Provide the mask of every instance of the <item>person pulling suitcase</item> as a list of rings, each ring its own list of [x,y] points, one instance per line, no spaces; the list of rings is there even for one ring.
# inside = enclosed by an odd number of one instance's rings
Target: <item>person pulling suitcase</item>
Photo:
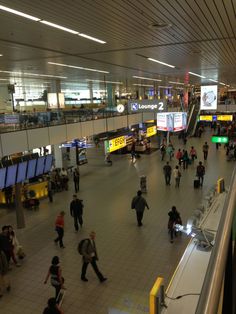
[[[198,179],[198,183],[196,182],[195,184],[196,179],[194,182],[194,187],[197,188],[197,185],[201,187],[202,187],[205,173],[205,167],[203,166],[201,161],[200,161],[198,166],[197,167],[196,171],[196,175]]]

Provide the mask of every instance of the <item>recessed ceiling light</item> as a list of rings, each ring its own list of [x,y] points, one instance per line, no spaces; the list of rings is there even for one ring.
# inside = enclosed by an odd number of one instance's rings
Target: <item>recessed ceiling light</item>
[[[145,77],[135,76],[132,77],[134,78],[143,79],[144,80],[157,81],[161,81],[163,80],[150,78]]]
[[[171,86],[157,86],[160,88],[170,89],[174,87]]]
[[[148,60],[161,64],[172,68],[175,68],[175,66],[168,64],[158,60],[152,58],[148,58]]]
[[[64,64],[56,63],[52,62],[48,62],[48,64],[59,66],[64,67],[79,69],[89,71],[103,73],[110,73],[107,71],[99,70],[91,68],[87,68],[76,66]]]
[[[111,81],[98,80],[86,79],[86,81],[95,82],[107,83],[116,84],[121,84],[119,85],[123,84],[123,82],[119,82]]]
[[[0,10],[7,11],[5,12],[13,13],[13,14],[21,16],[27,18],[31,20],[38,21],[40,21],[40,19],[38,18],[24,13],[10,8],[0,5]]]
[[[45,77],[60,78],[65,79],[68,78],[63,76],[59,76],[44,74],[38,74],[34,73],[22,72],[6,71],[0,70],[1,73],[5,73],[22,76],[25,75],[34,76],[41,77]]]
[[[133,84],[134,86],[147,87],[153,87],[153,85],[139,84]]]
[[[213,82],[218,83],[218,81],[217,80],[209,79],[209,80]]]
[[[93,41],[95,41],[102,44],[105,44],[106,42],[102,40],[96,38],[82,33],[79,33],[78,35],[85,38],[89,39]]]
[[[6,79],[0,78],[0,81],[9,81],[9,79]]]
[[[193,72],[187,72],[190,74],[198,77],[205,78],[207,77],[200,75]]]
[[[184,83],[180,82],[169,81],[169,83],[173,84],[186,85]]]
[[[42,23],[55,28],[63,30],[70,33],[78,35],[77,34],[80,32],[76,31],[75,31],[71,29],[65,27],[54,23],[48,22],[50,21],[40,20],[40,23]]]

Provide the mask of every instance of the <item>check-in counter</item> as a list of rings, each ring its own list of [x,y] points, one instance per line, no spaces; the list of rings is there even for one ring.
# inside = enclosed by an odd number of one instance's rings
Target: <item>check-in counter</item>
[[[25,192],[23,191],[27,191],[29,194],[29,191],[34,191],[35,193],[35,198],[38,199],[44,198],[48,196],[48,193],[47,188],[48,182],[46,181],[43,181],[41,182],[30,183],[23,186],[22,188],[22,196],[21,198],[23,202],[25,199],[25,195],[24,197]],[[4,204],[6,203],[4,191],[0,191],[0,204]],[[15,191],[13,187],[13,196],[15,193]]]

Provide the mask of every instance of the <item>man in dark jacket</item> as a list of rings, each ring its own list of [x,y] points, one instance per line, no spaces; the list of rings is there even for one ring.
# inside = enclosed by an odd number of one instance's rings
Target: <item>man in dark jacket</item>
[[[79,199],[78,199],[77,195],[73,195],[73,199],[70,205],[70,213],[71,215],[74,219],[74,224],[75,230],[76,232],[79,230],[78,221],[80,225],[81,228],[83,224],[83,217],[82,219],[83,211],[83,201]]]
[[[137,218],[138,226],[142,226],[143,225],[142,222],[143,214],[146,206],[148,210],[149,208],[149,207],[144,197],[142,197],[142,193],[140,190],[137,192],[137,196],[134,197],[131,204],[131,208],[136,210],[136,214]]]
[[[169,162],[167,162],[165,166],[164,165],[163,170],[165,178],[166,185],[170,185],[171,175],[172,169],[170,165],[169,166]]]
[[[8,226],[3,226],[2,229],[2,233],[0,235],[0,250],[4,252],[6,256],[8,263],[9,263],[11,256],[11,252],[12,248],[11,243],[9,237],[9,230]]]
[[[198,177],[200,184],[201,188],[202,187],[205,173],[205,168],[202,164],[202,162],[199,162],[199,166],[198,164],[196,171],[196,176]]]

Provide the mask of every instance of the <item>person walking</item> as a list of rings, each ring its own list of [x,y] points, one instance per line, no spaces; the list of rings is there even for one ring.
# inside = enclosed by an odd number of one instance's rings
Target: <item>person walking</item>
[[[187,150],[183,150],[183,158],[182,156],[183,164],[183,168],[184,170],[188,168],[189,158]]]
[[[172,169],[170,165],[169,166],[169,162],[167,162],[165,166],[164,165],[163,170],[165,178],[166,185],[170,185],[171,175]]]
[[[192,146],[190,150],[189,154],[191,158],[192,162],[194,162],[194,161],[197,157],[197,153],[195,148]]]
[[[14,263],[17,267],[22,266],[18,262],[16,258],[16,252],[17,252],[20,245],[12,226],[10,224],[8,227],[8,235],[11,246],[11,252],[10,250],[11,257]]]
[[[54,184],[53,181],[49,178],[51,177],[48,177],[48,181],[47,186],[48,194],[49,202],[52,203],[53,201],[54,188],[53,187],[55,186],[55,182]]]
[[[10,281],[7,275],[7,274],[9,270],[9,266],[7,258],[4,252],[0,248],[0,299],[3,295],[3,292],[5,288],[8,292],[11,290]]]
[[[51,284],[55,289],[55,298],[56,300],[58,296],[61,289],[65,289],[64,286],[64,279],[62,276],[62,272],[61,268],[59,264],[60,263],[59,258],[58,256],[54,256],[52,259],[51,264],[51,266],[50,266],[44,282],[44,284],[46,284],[50,276]]]
[[[47,307],[44,309],[43,314],[64,314],[64,313],[59,307],[56,302],[56,299],[54,298],[50,298],[47,303]]]
[[[73,177],[74,184],[75,192],[76,194],[79,190],[80,186],[80,174],[78,166],[75,170],[74,168]]]
[[[198,164],[196,171],[196,176],[197,176],[201,187],[202,187],[205,173],[205,168],[202,164],[202,162],[199,162],[199,166]]]
[[[174,149],[172,144],[170,142],[166,150],[166,152],[169,157],[169,161],[171,161],[174,154]]]
[[[4,252],[7,259],[8,263],[9,264],[11,257],[12,247],[9,236],[9,230],[8,226],[3,226],[2,229],[2,233],[0,235],[0,250]]]
[[[83,240],[79,243],[78,250],[79,252],[82,256],[83,263],[81,273],[81,280],[85,282],[89,281],[86,277],[86,274],[87,268],[89,264],[90,263],[94,270],[97,276],[101,283],[107,280],[99,270],[96,262],[98,261],[98,256],[95,241],[96,234],[93,230],[89,235],[89,238]],[[80,249],[80,245],[81,243],[81,247]]]
[[[179,166],[181,166],[182,159],[183,155],[181,151],[181,149],[178,149],[177,153],[176,154],[176,158],[178,161]]]
[[[166,146],[163,142],[160,148],[161,156],[161,160],[163,161],[165,157],[166,151]]]
[[[169,218],[168,224],[168,228],[170,235],[170,242],[173,243],[173,239],[174,233],[176,237],[177,236],[177,232],[175,230],[175,224],[179,224],[182,225],[182,221],[179,213],[176,208],[176,206],[172,206],[171,212],[170,210],[168,214]]]
[[[137,196],[136,196],[132,199],[131,208],[136,210],[136,213],[138,226],[142,226],[143,224],[142,225],[143,214],[146,206],[148,210],[149,208],[149,207],[144,197],[142,197],[142,192],[140,189],[137,193]]]
[[[63,211],[62,210],[58,216],[57,216],[55,224],[55,229],[58,235],[58,237],[53,241],[56,243],[58,243],[59,241],[60,248],[65,248],[63,243],[64,231],[64,220],[65,212]]]
[[[180,183],[181,173],[179,169],[179,165],[178,167],[177,165],[173,171],[173,175],[175,179],[175,187],[179,188]]]
[[[78,232],[79,228],[79,223],[81,228],[82,228],[83,223],[83,219],[82,217],[83,213],[83,209],[84,205],[83,204],[83,200],[78,199],[77,195],[73,195],[73,199],[70,204],[70,213],[71,215],[74,219],[74,223],[75,231]]]
[[[209,148],[209,146],[206,141],[205,144],[203,146],[202,151],[203,149],[204,160],[207,160]]]

